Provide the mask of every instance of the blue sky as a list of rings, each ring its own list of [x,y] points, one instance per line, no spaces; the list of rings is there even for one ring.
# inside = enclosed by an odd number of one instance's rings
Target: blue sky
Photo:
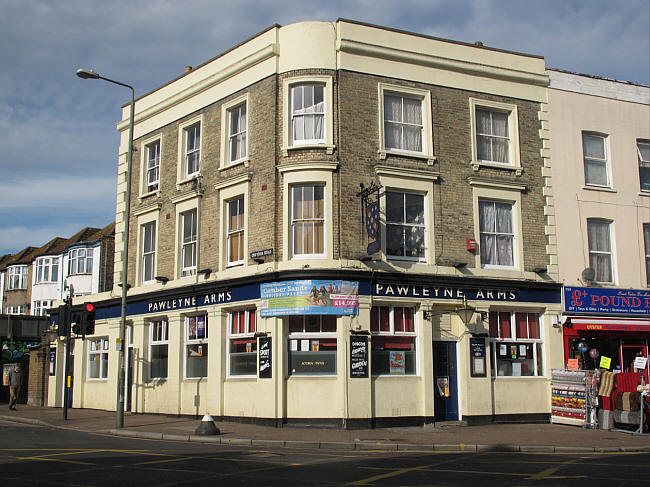
[[[181,75],[185,65],[197,66],[273,24],[285,25],[304,20],[333,21],[341,17],[466,42],[481,41],[488,46],[544,56],[548,67],[648,84],[650,76],[650,2],[643,0],[608,1],[600,0],[475,0],[471,1],[413,0],[346,0],[314,1],[190,0],[178,1],[158,0],[0,0],[0,254],[15,253],[28,245],[41,246],[55,236],[69,237],[85,226],[103,227],[115,219],[118,134],[115,126],[121,115],[120,107],[129,100],[129,90],[100,81],[85,81],[74,76],[77,67],[91,68],[105,76],[133,85],[138,97]]]

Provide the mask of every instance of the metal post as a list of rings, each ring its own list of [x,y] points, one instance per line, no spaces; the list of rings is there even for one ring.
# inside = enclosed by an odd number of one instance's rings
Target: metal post
[[[65,318],[67,322],[66,324],[67,328],[66,338],[65,353],[64,380],[63,414],[63,419],[68,420],[68,410],[70,382],[70,356],[71,334],[71,316],[72,294],[72,289],[70,295],[66,300],[66,304],[65,305],[67,309]]]

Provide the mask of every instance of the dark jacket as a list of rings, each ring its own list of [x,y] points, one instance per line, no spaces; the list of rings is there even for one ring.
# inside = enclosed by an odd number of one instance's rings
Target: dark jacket
[[[23,384],[23,374],[22,370],[18,370],[18,371],[12,369],[9,374],[9,386],[22,386]]]

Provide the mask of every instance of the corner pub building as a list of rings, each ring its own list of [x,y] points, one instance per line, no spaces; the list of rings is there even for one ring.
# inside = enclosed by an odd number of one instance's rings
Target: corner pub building
[[[92,296],[97,308],[96,334],[74,343],[73,407],[114,409],[116,401],[121,270],[125,235],[129,240],[125,407],[132,412],[197,415],[280,426],[287,423],[330,424],[347,428],[448,421],[545,420],[550,416],[550,368],[563,366],[562,333],[553,324],[561,310],[549,152],[544,58],[446,40],[340,19],[335,22],[308,22],[272,27],[136,100],[131,205],[125,208],[129,105],[123,107],[119,156],[114,291]],[[63,359],[52,367],[50,405],[62,405]],[[124,228],[124,211],[130,211],[130,228]],[[51,344],[64,356],[62,341]]]

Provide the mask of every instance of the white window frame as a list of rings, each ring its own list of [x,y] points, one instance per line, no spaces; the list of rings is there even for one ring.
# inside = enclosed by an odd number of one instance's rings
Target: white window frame
[[[294,315],[287,318],[286,327],[287,325],[287,333],[286,342],[288,356],[291,352],[291,342],[296,341],[299,347],[304,339],[309,341],[322,339],[332,339],[336,340],[336,349],[334,369],[334,373],[316,374],[294,374],[291,368],[291,360],[287,355],[287,377],[336,377],[338,374],[338,346],[339,346],[337,334],[339,323],[336,315]],[[291,332],[289,322],[292,319],[302,318],[303,324],[302,332]],[[308,319],[319,319],[319,332],[310,332],[306,331],[306,324]],[[323,318],[334,319],[335,323],[335,332],[322,331]],[[305,350],[296,350],[298,352]]]
[[[68,250],[68,275],[73,275],[92,274],[94,251],[93,247],[79,247]],[[79,264],[83,261],[83,265]],[[79,270],[83,267],[82,271]]]
[[[281,149],[284,156],[288,156],[290,150],[306,148],[325,148],[327,154],[333,154],[334,147],[333,136],[333,82],[331,76],[304,76],[300,77],[284,78],[283,83],[283,144]],[[323,85],[323,92],[325,109],[324,110],[324,138],[317,140],[310,140],[294,141],[292,136],[293,128],[292,89],[296,86],[309,84],[318,84]]]
[[[370,323],[371,337],[409,337],[413,340],[415,351],[415,370],[413,374],[396,374],[392,376],[402,377],[407,376],[414,377],[420,374],[418,349],[419,349],[418,339],[419,329],[419,314],[416,306],[411,306],[404,303],[400,306],[387,303],[373,303],[370,314],[370,319],[372,319],[372,308],[377,307],[389,308],[389,331],[372,331],[372,323]],[[413,332],[395,330],[395,308],[407,308],[411,309],[413,322]],[[390,377],[392,374],[374,374],[373,372],[372,377]],[[373,348],[371,342],[370,347],[370,355],[372,355]]]
[[[47,316],[47,309],[52,307],[53,300],[36,300],[38,301],[33,301],[31,311],[32,311],[32,315],[37,316]]]
[[[255,337],[259,320],[259,316],[255,307],[247,307],[249,308],[228,311],[227,324],[228,328],[227,341],[227,377],[239,378],[256,377],[257,375],[257,367],[253,374],[233,374],[231,370],[232,353],[232,342],[236,340],[247,339],[255,339],[255,343],[250,352],[244,352],[254,354],[257,358],[257,341]],[[243,333],[233,333],[233,316],[238,313],[244,313],[244,321],[246,329]],[[248,328],[251,312],[254,316],[255,322],[255,329],[251,332]]]
[[[200,380],[208,377],[209,373],[209,367],[206,365],[206,374],[203,376],[187,376],[188,354],[189,348],[196,346],[200,350],[207,355],[208,351],[208,334],[209,322],[207,313],[203,313],[201,314],[184,316],[184,333],[183,360],[183,376],[185,380]],[[203,316],[205,326],[203,338],[198,338],[198,324],[197,327],[197,331],[194,338],[190,338],[190,328],[192,320],[197,320]]]
[[[433,142],[431,99],[431,91],[383,83],[378,83],[378,107],[379,119],[378,123],[380,148],[378,152],[381,159],[386,159],[388,155],[414,157],[422,159],[426,159],[429,165],[433,165],[435,160]],[[421,151],[415,151],[411,150],[386,147],[385,120],[385,95],[399,96],[403,98],[418,99],[421,103],[422,130],[421,134],[422,138],[422,147]]]
[[[325,202],[326,193],[324,185],[317,183],[306,183],[302,184],[295,184],[290,186],[291,214],[290,227],[291,225],[291,240],[292,256],[295,258],[305,259],[310,258],[322,258],[325,254],[325,242],[327,219],[326,221],[325,212],[326,200]],[[314,210],[313,215],[305,217],[305,216],[299,218],[294,212],[295,207],[294,202],[296,192],[300,191],[303,196],[302,201],[308,205],[310,202],[304,199],[305,191],[311,188],[312,197],[311,206],[314,207],[316,188],[320,188],[323,196],[323,214],[318,216]],[[295,243],[297,227],[300,225],[304,229],[306,225],[311,225],[312,231],[311,231],[313,243],[312,248],[299,253],[296,252],[296,247]],[[322,245],[322,252],[318,252],[314,251],[317,244],[315,225],[322,225],[322,242],[318,242]],[[303,204],[302,212],[305,209]],[[303,237],[307,234],[303,232]]]
[[[480,209],[479,200],[512,204],[512,226],[514,231],[513,242],[513,266],[506,266],[487,264],[482,264],[480,248],[476,253],[475,260],[475,265],[477,269],[493,270],[510,270],[521,271],[523,263],[523,236],[521,210],[522,206],[521,199],[522,192],[526,190],[526,186],[522,184],[499,182],[498,183],[474,178],[468,178],[473,190],[474,233],[477,244],[480,244]]]
[[[201,214],[200,199],[203,192],[197,191],[186,193],[172,200],[175,205],[176,213],[175,267],[174,271],[176,279],[179,279],[192,276],[196,276],[200,261],[201,218]],[[182,258],[183,248],[183,219],[182,214],[195,210],[197,218],[196,253],[196,268],[193,273],[183,276],[183,262]]]
[[[583,166],[585,186],[592,188],[604,188],[611,189],[612,187],[611,161],[609,142],[609,136],[603,133],[588,131],[582,131],[581,136]],[[593,163],[598,163],[604,166],[604,170],[607,181],[603,184],[595,182],[591,182],[587,180],[587,169],[586,171],[587,159]],[[585,153],[585,146],[584,141],[585,137],[595,137],[601,139],[603,143],[603,150],[604,158],[591,157],[587,157]]]
[[[388,260],[399,260],[421,262],[426,262],[427,248],[427,229],[426,225],[427,217],[426,194],[413,191],[407,191],[400,189],[386,188],[384,195],[386,202],[386,242],[386,255]],[[422,244],[422,256],[416,256],[388,254],[388,242],[389,226],[399,226],[406,232],[409,228],[422,229],[424,233]],[[406,200],[409,195],[413,196],[420,197],[422,201],[423,222],[419,223],[408,223],[406,220],[407,207]],[[389,194],[401,194],[403,201],[403,221],[389,221],[388,210],[388,202]],[[406,235],[403,234],[404,253],[407,254],[406,243]]]
[[[490,344],[491,370],[490,374],[493,379],[544,379],[546,369],[545,356],[544,323],[544,315],[538,311],[522,309],[491,309],[490,312],[501,313],[510,313],[510,338],[493,337],[488,336],[489,346]],[[511,375],[498,375],[497,348],[504,343],[520,345],[532,344],[533,355],[532,359],[534,367],[534,374],[517,376]],[[529,338],[516,338],[516,322],[515,313],[534,314],[538,315],[539,339]],[[538,370],[540,362],[543,370]],[[496,327],[499,329],[498,322]],[[541,357],[538,356],[541,352]]]
[[[199,115],[179,125],[178,140],[179,140],[178,149],[177,180],[177,184],[179,184],[194,179],[201,174],[202,160],[203,135],[205,130],[203,115]],[[189,131],[198,125],[200,132],[198,140],[198,148],[191,152],[198,152],[198,167],[196,171],[188,173],[188,152],[187,148]]]
[[[643,233],[644,249],[645,258],[646,280],[647,286],[650,287],[650,223],[643,223],[642,228]]]
[[[180,250],[179,263],[180,261],[179,273],[180,277],[188,277],[196,275],[198,268],[198,209],[194,208],[181,213],[179,222]],[[186,235],[185,231],[186,225],[186,218],[191,216],[194,221],[194,225],[190,228],[194,228],[194,233]],[[186,254],[189,250],[193,253],[193,264],[188,267],[185,266]]]
[[[637,145],[637,151],[639,167],[639,183],[640,191],[645,194],[650,193],[650,155],[649,153],[645,159],[640,146],[645,146],[646,150],[650,153],[650,141],[642,139],[637,139],[636,143]],[[644,188],[642,175],[643,169],[648,174],[647,178],[646,187]]]
[[[95,337],[87,340],[87,355],[88,359],[87,372],[86,376],[88,381],[105,381],[108,379],[109,343],[109,337]],[[91,377],[90,356],[97,356],[99,361],[99,377]]]
[[[28,271],[28,265],[13,265],[7,267],[7,290],[27,289]]]
[[[156,273],[156,255],[157,233],[157,220],[152,220],[140,225],[140,233],[141,279],[142,284],[146,284],[154,282]],[[150,259],[149,266],[151,274],[150,276],[146,276],[147,263]],[[149,230],[151,231],[151,235],[147,235]],[[149,244],[152,248],[147,248]]]
[[[160,211],[162,206],[160,202],[145,206],[134,213],[137,218],[138,231],[137,238],[138,257],[136,261],[136,276],[138,276],[138,281],[142,284],[149,284],[153,282],[154,278],[157,274],[158,239]],[[148,281],[144,280],[144,262],[143,251],[144,247],[143,230],[144,226],[151,223],[154,223],[154,242],[155,248],[153,262],[153,275],[152,280]]]
[[[605,284],[612,284],[616,283],[616,265],[614,239],[614,223],[613,221],[598,217],[591,218],[587,218],[587,236],[586,240],[588,249],[589,261],[589,267],[593,268],[595,272],[595,282]],[[609,249],[609,251],[592,249],[592,243],[589,238],[589,227],[593,224],[602,224],[607,226]],[[605,256],[609,258],[611,275],[610,276],[610,280],[598,280],[598,270],[591,263],[592,256]]]
[[[220,227],[221,257],[220,262],[221,270],[234,267],[247,266],[248,244],[249,187],[249,183],[251,178],[250,174],[243,175],[230,178],[215,185],[215,189],[219,192],[221,215],[225,215],[222,219],[222,223]],[[229,242],[228,238],[229,234],[229,203],[234,200],[243,197],[243,210],[244,214],[243,229],[243,247],[242,260],[231,263],[229,259]]]
[[[333,242],[332,223],[333,208],[332,197],[333,172],[338,167],[338,163],[323,163],[295,164],[282,165],[277,168],[283,177],[283,219],[286,223],[282,230],[284,259],[291,260],[318,259],[332,259],[332,250]],[[292,216],[292,185],[311,184],[324,185],[324,212],[324,253],[308,255],[301,254],[293,255],[293,235],[291,222]]]
[[[148,138],[142,141],[140,146],[141,154],[141,174],[140,197],[146,196],[159,193],[161,190],[162,151],[163,143],[163,134],[158,134],[153,137]],[[149,166],[150,154],[153,146],[158,146],[157,160],[157,166],[150,168]],[[154,188],[149,183],[149,174],[152,169],[157,169],[157,178],[155,183],[156,187]]]
[[[38,257],[34,264],[34,280],[35,284],[46,283],[54,283],[58,282],[59,272],[59,257]],[[56,273],[52,272],[56,269]]]
[[[479,255],[481,255],[482,268],[514,268],[516,256],[514,219],[514,206],[512,202],[494,200],[479,198]],[[483,262],[483,235],[489,235],[493,237],[495,246],[498,247],[498,241],[499,237],[505,237],[509,239],[512,258],[512,264],[488,262]],[[497,223],[496,212],[497,205],[507,207],[510,217],[511,232],[506,232],[500,231],[496,228],[485,231],[481,230],[481,219],[482,213],[481,209],[483,205],[489,205],[494,207],[495,217],[495,224]]]
[[[249,151],[249,116],[250,110],[249,93],[242,95],[222,105],[221,122],[222,131],[221,132],[221,169],[223,169],[242,164],[247,166],[250,160]],[[245,124],[245,130],[234,134],[232,132],[232,116],[234,112],[242,107],[244,105],[246,112],[244,116]],[[244,154],[240,157],[236,159],[231,159],[231,146],[233,138],[241,137],[242,132],[244,135],[243,150]]]
[[[516,175],[521,175],[523,171],[521,166],[518,115],[518,108],[515,104],[479,99],[470,97],[469,100],[471,127],[471,141],[472,159],[471,164],[474,170],[478,171],[481,166],[502,168],[516,171]],[[500,112],[508,115],[509,154],[509,162],[479,160],[477,139],[478,135],[476,109],[491,112]]]
[[[26,308],[24,305],[18,305],[16,306],[8,306],[6,309],[6,313],[10,315],[20,315],[25,314]]]
[[[165,318],[155,319],[149,320],[149,348],[148,352],[149,362],[149,366],[148,375],[150,380],[159,379],[164,380],[168,378],[169,374],[169,321]],[[167,347],[167,359],[165,368],[168,370],[166,376],[152,375],[153,352],[155,347]],[[157,337],[156,329],[160,326],[161,333]]]
[[[226,228],[227,232],[226,241],[227,267],[242,265],[245,260],[244,248],[245,230],[245,222],[246,218],[245,207],[245,198],[243,194],[226,202],[227,211],[224,215],[226,216]],[[237,236],[241,241],[241,249],[242,247],[240,258],[235,260],[231,254],[231,240]],[[231,226],[232,222],[231,211],[235,205],[242,216],[242,221],[241,226],[233,229]]]

